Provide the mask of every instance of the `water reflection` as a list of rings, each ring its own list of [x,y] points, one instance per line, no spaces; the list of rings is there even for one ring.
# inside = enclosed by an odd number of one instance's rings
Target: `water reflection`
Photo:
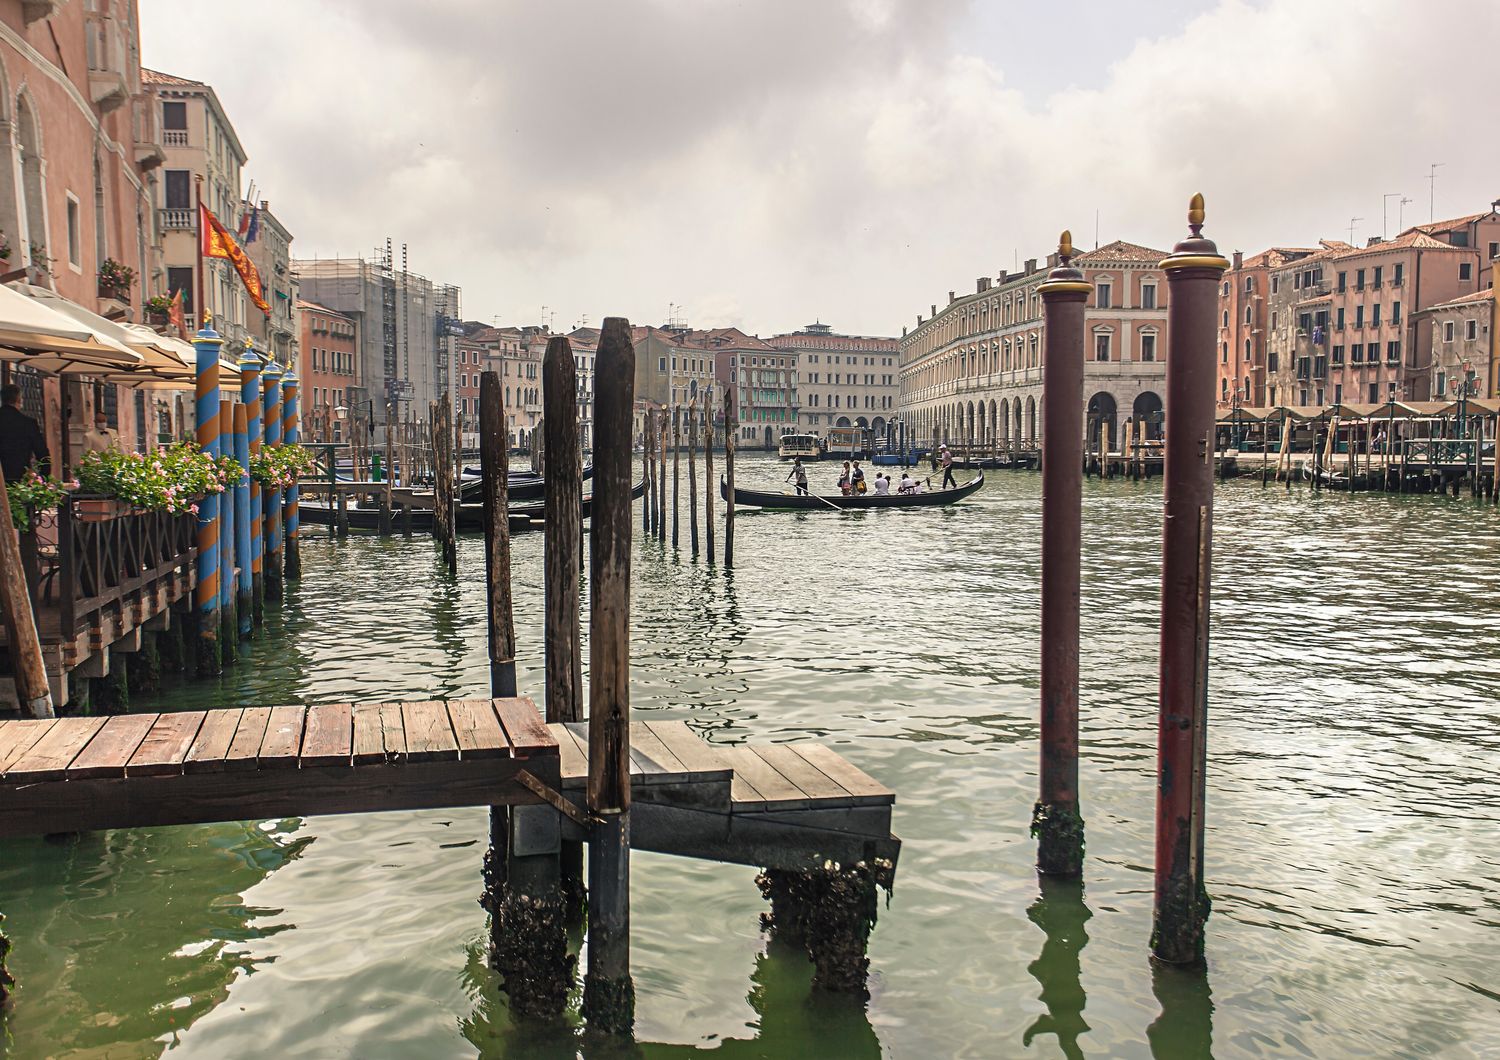
[[[876,1060],[883,1055],[880,1042],[861,1000],[815,992],[811,988],[812,967],[802,950],[773,944],[756,956],[747,1001],[756,1015],[753,1038],[725,1037],[699,1043],[662,1043],[600,1038],[589,1035],[577,1013],[580,990],[574,990],[566,1020],[548,1024],[515,1023],[497,979],[486,964],[484,947],[477,943],[468,947],[464,983],[475,1004],[472,1013],[459,1024],[462,1034],[484,1057],[559,1060],[580,1056],[595,1060],[629,1057],[674,1057],[710,1051],[724,1059],[810,1056]],[[638,1004],[650,1002],[638,996]]]
[[[1027,968],[1041,986],[1040,999],[1047,1008],[1046,1014],[1038,1017],[1024,1033],[1023,1044],[1029,1047],[1038,1035],[1055,1035],[1063,1055],[1073,1060],[1084,1056],[1078,1038],[1090,1029],[1083,1016],[1087,996],[1081,982],[1081,953],[1089,938],[1085,926],[1093,914],[1085,904],[1083,881],[1040,877],[1040,895],[1027,910],[1028,919],[1045,932],[1045,941],[1038,957]]]
[[[1146,1030],[1155,1060],[1212,1060],[1212,1020],[1214,1008],[1206,966],[1173,966],[1151,961],[1153,992],[1161,1007],[1160,1015]]]

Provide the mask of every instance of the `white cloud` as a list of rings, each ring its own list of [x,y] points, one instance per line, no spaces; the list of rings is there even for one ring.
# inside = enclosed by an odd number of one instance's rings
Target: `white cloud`
[[[1064,226],[1088,246],[1097,209],[1102,233],[1164,248],[1181,235],[1186,198],[1201,189],[1209,199],[1209,232],[1225,251],[1346,234],[1350,215],[1366,217],[1355,236],[1378,234],[1383,192],[1405,191],[1408,222],[1426,218],[1428,162],[1439,161],[1438,214],[1469,213],[1500,193],[1500,146],[1488,132],[1490,44],[1500,37],[1500,6],[1481,0],[1228,1],[1151,39],[1103,41],[1081,56],[1071,49],[1070,15],[1019,9],[996,25],[957,0],[806,0],[525,3],[267,0],[254,18],[185,0],[147,0],[142,37],[147,63],[214,83],[252,157],[249,171],[297,237],[298,253],[366,253],[388,235],[410,244],[413,268],[463,286],[468,316],[530,322],[544,303],[558,308],[558,324],[615,313],[657,322],[676,301],[696,325],[738,324],[763,334],[822,318],[843,330],[890,333],[982,275],[1047,252]],[[1076,69],[1075,87],[1044,94],[1005,76],[993,35],[1004,32]],[[200,41],[232,39],[255,62],[218,66]]]

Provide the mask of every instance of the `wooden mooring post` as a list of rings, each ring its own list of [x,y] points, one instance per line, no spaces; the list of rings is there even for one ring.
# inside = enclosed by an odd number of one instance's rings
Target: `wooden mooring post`
[[[673,549],[679,548],[680,499],[681,431],[682,407],[675,403],[672,408],[672,417],[671,422],[673,453],[672,466],[672,510],[671,531]]]
[[[630,970],[629,905],[630,822],[629,731],[629,683],[631,424],[634,391],[635,357],[628,320],[614,316],[604,320],[596,354],[595,467],[591,520],[590,705],[589,715],[587,807],[599,821],[592,828],[589,864],[589,960],[581,1006],[591,1028],[609,1034],[627,1034],[634,1024],[634,986]]]
[[[664,406],[658,419],[657,426],[658,432],[655,440],[657,456],[657,486],[658,494],[656,503],[658,512],[657,527],[657,539],[662,544],[666,543],[668,523],[666,516],[667,474],[667,454],[669,423],[666,406]]]
[[[1085,324],[1085,303],[1093,287],[1071,263],[1074,251],[1069,231],[1060,238],[1058,265],[1039,287],[1044,306],[1043,443],[1048,456],[1042,468],[1041,617],[1041,751],[1039,796],[1033,812],[1031,832],[1038,844],[1037,869],[1047,875],[1074,876],[1081,874],[1084,849],[1084,823],[1079,810],[1078,775],[1079,731],[1079,623],[1081,563],[1082,446]],[[1104,420],[1100,421],[1100,440],[1105,438]]]
[[[696,452],[699,438],[699,412],[696,399],[690,402],[687,412],[688,426],[688,462],[687,481],[688,485],[689,533],[691,554],[695,559],[699,553],[699,524],[697,506]]]
[[[220,496],[220,576],[219,601],[221,624],[219,638],[223,664],[228,665],[237,660],[239,641],[236,602],[236,551],[237,539],[235,529],[237,514],[235,510],[236,491],[232,485],[227,485]],[[232,458],[235,452],[234,419],[234,403],[226,397],[221,397],[219,419],[221,435],[220,444],[222,455]]]
[[[261,368],[262,360],[248,344],[238,364],[241,403],[246,412],[247,445],[251,460],[260,453],[263,445]],[[252,478],[249,485],[250,535],[251,616],[254,627],[260,627],[264,621],[264,503],[261,484]]]
[[[1210,906],[1203,876],[1213,477],[1202,447],[1212,444],[1215,427],[1215,354],[1218,286],[1229,263],[1201,233],[1205,215],[1202,195],[1193,196],[1188,216],[1190,234],[1161,265],[1169,281],[1164,523],[1159,678],[1158,773],[1156,817],[1154,910],[1151,953],[1168,963],[1194,963],[1203,958],[1204,930]]]
[[[544,628],[545,716],[548,724],[583,721],[580,631],[580,570],[572,561],[582,542],[582,469],[578,440],[577,369],[569,341],[564,335],[550,338],[543,362],[544,443],[550,458],[544,486]],[[560,849],[560,873],[566,920],[570,923],[581,920],[584,893],[582,844],[565,840]]]
[[[266,599],[279,601],[284,598],[284,574],[281,530],[282,494],[280,490],[268,488],[263,491],[265,518],[265,531],[264,590]],[[283,369],[276,361],[270,360],[261,373],[263,396],[262,409],[265,445],[273,448],[281,446],[282,438],[281,392],[280,387]]]
[[[12,521],[8,489],[0,471],[0,512],[5,512],[5,529],[0,534],[0,606],[8,639],[7,648],[22,716],[34,719],[55,717],[54,702],[46,671],[34,610],[23,567],[19,535]],[[0,1005],[5,1001],[7,983],[4,962],[6,943],[0,933]]]
[[[714,435],[713,392],[710,388],[705,391],[704,415],[705,451],[705,515],[704,532],[706,557],[709,563],[714,561],[715,547],[714,499],[718,488],[713,469],[713,441]]]
[[[283,501],[283,555],[284,577],[289,580],[301,580],[300,550],[300,515],[299,508],[300,492],[295,475],[285,491]],[[283,445],[298,445],[301,438],[300,413],[300,381],[294,364],[288,367],[282,383],[282,404],[283,408],[282,437]]]
[[[648,540],[654,536],[654,525],[652,520],[654,495],[653,459],[651,442],[654,420],[654,411],[648,408],[643,411],[642,436],[643,479],[646,485],[642,495],[643,537]]]
[[[250,639],[254,629],[253,560],[254,544],[252,540],[251,517],[251,484],[249,454],[249,423],[247,410],[244,403],[233,406],[234,455],[239,468],[238,480],[233,488],[235,496],[235,521],[234,530],[239,569],[236,584],[237,635],[241,639]]]
[[[734,461],[738,430],[736,415],[737,404],[734,387],[725,390],[725,422],[724,426],[726,478],[724,543],[723,561],[726,568],[733,568],[735,501],[735,484]]]
[[[219,494],[208,493],[199,504],[196,542],[198,551],[197,564],[197,582],[194,596],[198,622],[196,669],[200,676],[218,674],[222,668],[222,654],[219,642],[220,618],[220,547]],[[219,357],[222,339],[206,322],[205,327],[196,334],[194,344],[196,355],[195,394],[196,442],[205,452],[215,457],[220,455],[220,432]]]
[[[396,429],[395,402],[391,401],[386,404],[384,463],[377,524],[378,536],[389,537],[392,533],[394,461],[395,445],[393,436]]]
[[[556,811],[549,805],[490,808],[490,848],[486,858],[484,906],[491,912],[491,963],[500,974],[514,1011],[520,1017],[550,1019],[561,1015],[573,982],[574,958],[568,953],[563,899],[558,876],[560,829]],[[499,374],[489,370],[480,375],[480,445],[487,596],[487,621],[491,695],[508,699],[517,695],[516,643],[512,611],[510,545],[507,496],[508,436]]]

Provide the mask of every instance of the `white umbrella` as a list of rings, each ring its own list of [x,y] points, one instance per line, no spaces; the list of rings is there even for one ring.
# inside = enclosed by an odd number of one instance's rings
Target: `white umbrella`
[[[29,295],[32,290],[45,291],[22,284],[22,290],[0,285],[0,359],[31,365],[41,371],[55,373],[129,369],[140,365],[145,358],[118,339],[94,328],[71,314],[60,311],[56,304],[73,305],[47,291],[47,301]],[[108,324],[101,316],[95,318]]]

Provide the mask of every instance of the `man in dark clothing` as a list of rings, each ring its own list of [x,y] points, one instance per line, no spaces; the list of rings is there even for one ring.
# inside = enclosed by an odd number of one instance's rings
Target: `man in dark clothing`
[[[21,411],[21,389],[12,383],[0,389],[0,468],[7,483],[19,481],[33,460],[38,462],[40,474],[50,474],[50,457],[44,435],[36,421]]]

